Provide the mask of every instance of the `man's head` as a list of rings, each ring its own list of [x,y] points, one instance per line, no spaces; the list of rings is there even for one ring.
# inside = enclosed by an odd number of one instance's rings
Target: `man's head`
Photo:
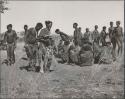
[[[106,26],[103,26],[103,30],[105,31],[106,30]]]
[[[73,25],[73,28],[77,28],[78,26],[77,22],[76,24],[75,22]]]
[[[89,28],[86,28],[86,32],[89,32]]]
[[[113,26],[113,22],[111,20],[110,25],[112,28]]]
[[[28,26],[26,25],[24,25],[24,30],[28,30]]]
[[[120,27],[120,21],[116,21],[117,28],[119,25]]]
[[[7,30],[10,31],[12,30],[12,24],[8,24],[10,25],[7,25]]]
[[[35,29],[37,30],[35,31],[39,31],[43,26],[42,23],[37,23]]]
[[[62,38],[59,42],[61,45],[63,42]]]
[[[71,43],[69,41],[65,41],[64,44],[65,45],[69,45]]]
[[[97,30],[98,29],[98,25],[95,25],[95,29]]]
[[[49,30],[51,29],[52,25],[52,21],[45,21],[46,28]]]
[[[79,43],[78,42],[78,41],[75,41],[74,43],[77,47]]]
[[[81,33],[81,27],[78,28]]]
[[[61,30],[57,29],[56,28],[55,33],[59,34],[61,32],[59,31]]]

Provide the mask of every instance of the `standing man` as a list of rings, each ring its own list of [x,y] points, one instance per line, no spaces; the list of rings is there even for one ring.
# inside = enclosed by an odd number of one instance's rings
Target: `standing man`
[[[82,28],[81,27],[77,28],[79,29],[79,38],[78,42],[79,46],[81,46],[82,34]]]
[[[101,38],[99,38],[98,25],[95,25],[95,30],[93,32],[92,36],[92,40],[98,44],[99,46],[99,39]]]
[[[120,53],[120,50],[122,55],[123,43],[123,30],[121,26],[120,25],[120,21],[116,21],[116,26],[114,31],[116,35],[116,42],[118,46],[118,54],[119,56],[119,51]]]
[[[81,40],[82,36],[80,32],[80,28],[79,30],[78,25],[79,24],[75,23],[73,25],[74,30],[75,28],[74,33],[74,42],[75,46],[76,44],[80,45]]]
[[[116,36],[114,32],[113,22],[110,22],[110,27],[108,28],[109,36],[110,39],[113,47],[112,51],[112,55],[114,62],[116,59],[116,52],[115,54],[116,46],[116,37],[115,39]]]
[[[41,65],[43,65],[43,70],[43,71],[42,70],[42,68],[40,71],[40,72],[45,72],[49,72],[49,70],[51,65],[52,59],[49,58],[49,60],[45,58],[48,58],[46,57],[45,57],[47,53],[46,52],[48,45],[47,47],[47,42],[48,42],[46,38],[48,35],[49,37],[51,33],[52,21],[45,21],[46,28],[45,28],[41,30],[39,35],[38,36],[39,39],[43,39],[43,41],[40,41],[39,48],[39,63],[40,67],[42,67]],[[43,64],[41,64],[41,63],[43,59]],[[49,61],[46,61],[47,60]]]
[[[106,26],[103,26],[103,30],[102,30],[100,35],[100,39],[102,46],[105,46],[106,44],[106,34],[107,36],[106,31]]]
[[[28,26],[26,25],[24,25],[24,41],[26,45],[26,35],[28,31]]]
[[[26,25],[24,25],[24,41],[25,45],[24,46],[28,60],[29,60],[30,53],[29,53],[28,49],[28,45],[26,39],[27,41],[26,36],[28,32],[28,26]]]
[[[7,45],[7,59],[10,65],[15,63],[15,57],[14,50],[16,47],[17,34],[16,34],[15,30],[12,30],[12,24],[8,24],[10,25],[7,25],[7,31],[5,33],[4,37],[4,41]]]
[[[30,69],[34,71],[35,70],[35,66],[37,61],[38,47],[37,39],[35,38],[37,38],[37,34],[42,27],[43,27],[42,23],[37,23],[35,27],[36,28],[30,28],[27,33],[26,35],[26,39],[28,46],[28,50],[30,54],[29,59],[29,65],[31,68]]]
[[[87,41],[91,42],[91,34],[88,27],[87,29],[86,27],[86,32],[84,33],[84,37]]]
[[[110,27],[108,29],[110,39],[112,39],[113,34],[114,30],[113,23],[111,20],[110,25]]]

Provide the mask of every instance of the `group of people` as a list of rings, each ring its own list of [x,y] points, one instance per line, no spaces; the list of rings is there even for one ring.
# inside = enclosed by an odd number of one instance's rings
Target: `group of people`
[[[120,25],[120,21],[116,21],[116,27],[113,26],[113,22],[110,22],[110,26],[108,29],[108,33],[106,30],[106,26],[103,26],[101,32],[98,31],[98,25],[95,25],[95,28],[93,32],[90,32],[88,27],[87,29],[86,27],[86,32],[83,34],[81,31],[81,27],[78,27],[78,23],[74,23],[73,25],[74,31],[74,35],[72,39],[65,33],[64,33],[58,29],[55,31],[58,35],[59,33],[61,38],[59,45],[58,46],[58,51],[59,55],[63,62],[70,63],[68,64],[74,63],[72,64],[87,65],[92,65],[93,61],[94,63],[98,63],[101,62],[102,59],[100,58],[105,58],[104,61],[109,60],[115,61],[116,59],[116,45],[118,45],[118,55],[122,54],[123,44],[123,31],[121,26]],[[109,57],[103,57],[105,56],[111,56]]]
[[[67,34],[58,29],[55,30],[55,33],[59,35],[60,35],[61,39],[58,45],[55,44],[55,41],[51,35],[51,30],[53,23],[52,21],[45,21],[45,28],[43,28],[43,24],[41,23],[37,23],[35,27],[31,28],[29,28],[29,30],[27,25],[24,25],[24,31],[25,29],[24,38],[25,45],[24,46],[29,63],[29,69],[34,71],[35,70],[35,66],[39,66],[41,67],[40,72],[48,72],[50,71],[50,67],[52,63],[53,58],[56,56],[61,59],[64,63],[75,64],[79,64],[79,65],[84,63],[84,65],[89,65],[85,62],[87,61],[89,64],[90,65],[92,65],[93,61],[96,61],[96,59],[100,54],[98,48],[106,46],[113,46],[111,52],[112,57],[114,61],[116,60],[116,56],[115,52],[116,48],[116,45],[118,45],[118,55],[121,51],[122,54],[123,38],[123,31],[121,26],[120,25],[120,21],[116,21],[116,27],[113,26],[113,22],[110,22],[110,26],[108,29],[108,34],[106,31],[106,26],[103,27],[101,33],[99,33],[98,29],[98,25],[95,25],[95,30],[92,32],[89,31],[89,28],[86,28],[86,32],[83,34],[82,35],[81,28],[82,27],[78,27],[78,23],[75,23],[73,24],[74,32],[73,38],[71,37]],[[4,39],[5,44],[6,42],[7,48],[7,59],[10,65],[15,63],[15,58],[14,49],[16,48],[17,40],[17,36],[16,32],[12,29],[12,24],[8,24],[10,25],[7,25],[7,31],[5,32]]]

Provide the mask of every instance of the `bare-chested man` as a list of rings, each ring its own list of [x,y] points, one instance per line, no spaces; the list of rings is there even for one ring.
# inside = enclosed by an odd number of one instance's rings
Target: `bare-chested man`
[[[61,39],[65,42],[66,41],[70,41],[70,40],[69,36],[65,33],[62,32],[58,29],[56,29],[55,32],[56,33],[60,35]]]
[[[35,66],[37,61],[38,49],[37,36],[37,34],[42,27],[43,27],[42,23],[37,23],[35,27],[36,28],[32,28],[28,29],[28,31],[26,35],[26,42],[28,45],[28,50],[30,54],[29,59],[29,65],[31,68],[29,69],[34,71],[35,70]]]
[[[87,29],[86,27],[86,32],[84,33],[84,37],[87,41],[91,42],[91,34],[88,27]]]
[[[26,35],[28,31],[28,26],[26,25],[24,25],[24,41],[26,45]]]
[[[116,35],[116,42],[118,46],[118,55],[120,54],[120,50],[122,55],[123,43],[123,30],[121,26],[120,25],[120,21],[116,21],[116,26],[114,31]]]
[[[116,37],[115,39],[116,36],[114,32],[114,29],[113,22],[110,22],[110,27],[108,28],[109,36],[110,39],[113,47],[112,51],[112,55],[114,62],[116,60],[116,56],[115,52],[116,48]]]
[[[100,39],[102,46],[105,46],[106,44],[106,34],[107,36],[106,30],[106,26],[103,26],[103,29],[100,34]]]
[[[61,57],[63,61],[63,62],[67,62],[68,64],[69,60],[69,55],[68,51],[70,46],[69,43],[70,45],[70,37],[65,33],[64,33],[58,29],[57,30],[56,28],[55,33],[59,34],[64,43],[63,48],[63,52],[61,56]]]
[[[78,45],[81,46],[82,44],[81,45],[82,35],[82,28],[81,27],[77,28],[79,29],[79,38]]]
[[[81,41],[82,35],[79,30],[81,29],[78,28],[78,24],[76,23],[74,23],[73,26],[74,30],[75,28],[74,33],[74,43],[77,44],[77,42],[79,46]]]
[[[49,47],[47,43],[49,39],[50,41],[49,37],[51,37],[50,34],[51,34],[52,22],[53,21],[45,21],[46,28],[45,28],[41,30],[39,35],[38,36],[39,40],[41,40],[39,46],[39,64],[42,68],[43,65],[43,70],[41,68],[40,72],[42,73],[45,72],[49,72],[50,70],[51,63],[52,61],[52,57],[48,58],[44,56],[46,56],[48,52],[47,53],[48,50],[47,50]],[[52,50],[49,50],[50,52],[50,54]],[[42,63],[41,59],[42,61],[43,59],[43,64]]]
[[[28,50],[28,46],[27,48],[28,45],[26,39],[27,41],[26,36],[28,32],[28,26],[26,25],[24,25],[24,43],[25,43],[24,47],[26,52],[27,58],[29,59],[30,54]]]
[[[98,29],[98,25],[95,25],[95,30],[93,32],[92,36],[92,40],[95,42],[99,45],[99,34]]]
[[[12,24],[8,24],[10,25],[7,25],[7,31],[6,31],[4,36],[4,40],[7,45],[7,59],[10,65],[15,63],[15,57],[14,50],[16,46],[17,35],[15,31],[16,30],[12,30]]]

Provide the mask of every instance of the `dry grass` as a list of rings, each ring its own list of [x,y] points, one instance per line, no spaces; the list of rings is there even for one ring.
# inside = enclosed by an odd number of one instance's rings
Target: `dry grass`
[[[55,70],[49,73],[43,74],[42,74],[35,72],[28,72],[25,70],[20,70],[19,67],[25,66],[29,63],[25,60],[21,60],[21,57],[25,56],[25,52],[22,49],[23,44],[19,44],[16,50],[16,64],[13,66],[6,66],[4,63],[1,67],[2,71],[1,72],[1,98],[16,98],[14,99],[21,98],[25,98],[42,99],[47,97],[50,98],[59,98],[68,99],[72,98],[93,99],[123,99],[124,91],[124,65],[123,56],[120,57],[119,60],[112,64],[106,65],[97,65],[81,67],[77,66],[72,66],[64,64],[59,64],[55,67],[54,68],[54,64],[51,69]],[[1,54],[3,60],[6,56],[6,52],[4,50]]]

